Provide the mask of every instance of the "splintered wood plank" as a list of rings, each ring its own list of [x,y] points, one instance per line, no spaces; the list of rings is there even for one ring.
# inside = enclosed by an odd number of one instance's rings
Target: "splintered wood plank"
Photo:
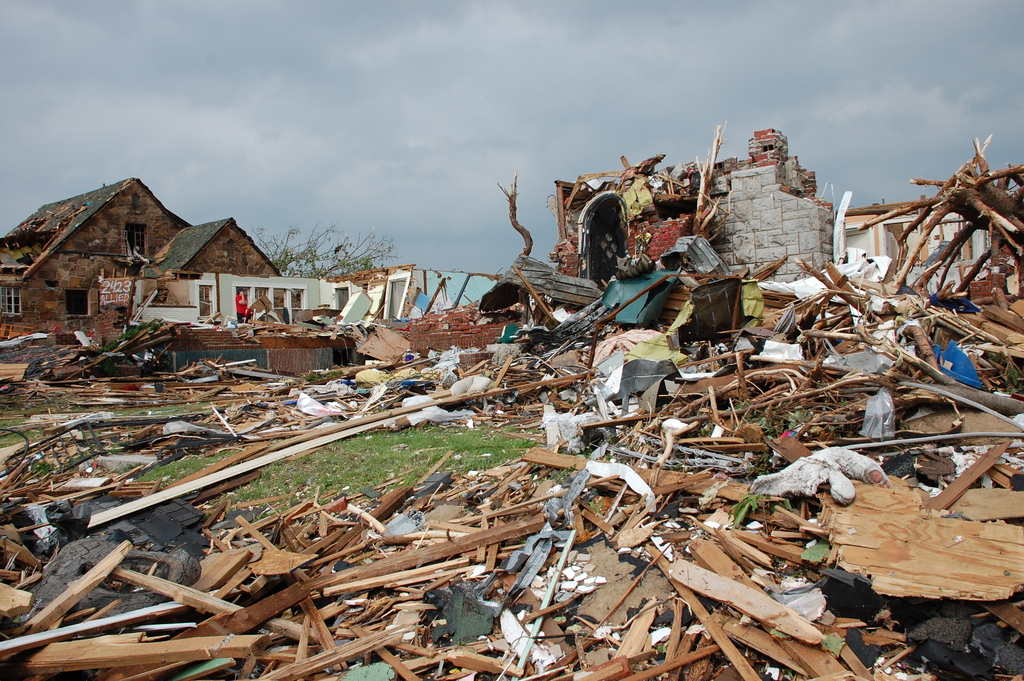
[[[800,662],[810,674],[820,677],[838,673],[843,673],[847,671],[838,661],[820,647],[807,645],[793,640],[785,640],[780,642],[782,646]]]
[[[466,648],[457,648],[444,655],[444,659],[456,666],[489,674],[498,674],[505,673],[512,676],[521,677],[525,675],[524,670],[515,665],[509,666],[499,657],[491,657],[478,653]]]
[[[163,664],[229,657],[236,658],[248,656],[269,642],[268,635],[236,635],[204,637],[144,643],[138,641],[142,634],[122,636],[106,636],[83,640],[52,643],[37,651],[19,658],[17,662],[0,663],[0,676],[7,678],[29,674],[55,674],[61,672],[111,668],[118,666],[142,664]]]
[[[579,681],[618,681],[631,674],[631,668],[627,659],[619,657],[608,661],[596,667],[592,667],[587,674],[580,677]]]
[[[30,611],[34,600],[34,594],[30,592],[17,589],[6,584],[0,583],[0,617],[12,618]]]
[[[790,563],[799,564],[803,562],[802,556],[803,548],[788,542],[774,541],[764,538],[757,532],[740,530],[730,532],[729,536],[752,546],[763,552],[783,559]]]
[[[913,506],[921,501],[917,492],[907,488],[886,489],[868,485],[857,485],[857,501],[847,508],[839,507],[829,499],[824,500],[823,520],[830,533],[833,559],[844,569],[869,576],[876,591],[889,596],[993,601],[1007,599],[1024,584],[1024,528],[1015,525],[967,521],[957,518],[941,518]],[[889,504],[886,499],[899,499]],[[899,513],[890,508],[903,508]]]
[[[36,634],[19,636],[0,642],[0,659],[5,659],[17,653],[81,635],[94,634],[106,630],[123,627],[164,616],[181,614],[187,610],[186,606],[173,602],[169,602],[117,615],[102,618],[40,632]]]
[[[279,668],[270,673],[267,677],[276,681],[291,681],[315,674],[329,667],[337,665],[375,650],[398,642],[407,630],[402,627],[362,637],[308,658]]]
[[[702,539],[694,539],[689,542],[688,546],[691,554],[700,566],[724,577],[743,584],[752,588],[758,587],[747,575],[722,549],[712,542]]]
[[[132,543],[126,540],[95,564],[93,568],[71,583],[63,593],[52,601],[27,622],[25,633],[32,634],[44,631],[70,611],[83,598],[87,595],[115,569],[132,549]]]
[[[1008,601],[994,602],[982,604],[986,609],[1001,620],[1015,629],[1020,633],[1024,633],[1024,614],[1018,606]]]
[[[248,565],[254,574],[270,576],[286,574],[299,567],[313,560],[313,556],[276,549],[264,549],[259,560]]]
[[[715,618],[720,624],[729,637],[767,656],[801,675],[808,676],[800,662],[781,645],[779,641],[768,633],[757,627],[743,625],[737,620],[721,615]]]
[[[754,670],[738,648],[731,641],[728,635],[716,621],[703,605],[700,600],[690,588],[677,581],[672,582],[679,594],[687,604],[691,612],[704,626],[708,633],[734,667],[744,681],[761,681],[760,675]],[[670,576],[670,564],[662,557],[658,562],[659,566],[666,576]]]
[[[199,591],[209,591],[220,588],[235,574],[247,564],[253,556],[252,551],[246,548],[241,548],[219,553],[203,561],[202,570],[199,580],[191,586]]]
[[[673,671],[682,667],[704,659],[721,650],[720,646],[716,645],[709,645],[692,652],[678,655],[666,662],[625,677],[620,681],[645,681]]]
[[[391,555],[376,561],[371,564],[352,567],[337,573],[326,575],[309,580],[306,585],[312,590],[319,590],[329,586],[381,576],[443,560],[464,553],[475,550],[479,547],[527,536],[541,529],[545,522],[543,517],[533,517],[503,525],[498,526],[449,541]]]
[[[1012,442],[1008,440],[997,446],[991,448],[977,460],[938,495],[930,499],[923,504],[924,508],[932,510],[940,510],[947,509],[954,503],[983,475],[994,465],[995,465]]]
[[[670,578],[697,592],[731,606],[760,622],[769,629],[776,629],[803,642],[816,645],[824,641],[824,635],[808,621],[792,609],[775,601],[762,592],[685,561],[676,561],[669,573]]]
[[[264,610],[272,604],[274,608],[285,602],[275,613],[299,602],[307,592],[301,586],[306,583],[293,585],[246,608],[185,586],[153,576],[139,573],[121,568],[117,568],[112,572],[115,577],[165,596],[204,613],[221,614],[239,613],[238,619],[253,619],[253,613]],[[300,639],[302,628],[301,624],[280,618],[273,618],[266,621],[264,625],[268,630],[285,635],[295,640]]]
[[[628,658],[646,651],[650,644],[650,628],[657,614],[656,608],[650,607],[635,618],[617,650],[615,657],[624,657]]]

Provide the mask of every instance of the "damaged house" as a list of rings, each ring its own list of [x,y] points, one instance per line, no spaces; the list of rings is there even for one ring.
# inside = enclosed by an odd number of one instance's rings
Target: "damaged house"
[[[583,175],[574,182],[556,181],[552,208],[557,220],[558,241],[550,258],[564,274],[588,278],[600,284],[610,281],[623,261],[645,255],[655,261],[681,237],[694,235],[706,237],[734,271],[754,271],[780,262],[777,278],[790,279],[805,276],[797,261],[802,260],[818,268],[833,259],[833,205],[816,197],[817,187],[815,173],[802,168],[796,156],[790,156],[787,137],[775,129],[757,130],[748,142],[749,158],[715,161],[722,136],[717,134],[714,149],[705,164],[679,164],[658,169],[662,154],[632,166],[623,156],[624,170]]]
[[[175,290],[207,273],[260,277],[279,275],[274,265],[232,218],[193,226],[167,209],[141,180],[132,178],[43,206],[5,236],[0,247],[0,314],[4,323],[28,325],[66,332],[93,331],[102,338],[118,334],[133,303],[143,296],[161,300],[175,297]],[[199,288],[187,301],[210,302],[216,292]]]

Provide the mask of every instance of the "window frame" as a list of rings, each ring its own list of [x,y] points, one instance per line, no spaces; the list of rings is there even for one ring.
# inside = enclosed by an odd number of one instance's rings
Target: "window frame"
[[[23,304],[22,291],[22,287],[4,286],[0,286],[0,314],[7,316],[21,316],[24,309]]]
[[[125,223],[123,232],[126,254],[130,255],[132,251],[144,256],[146,253],[147,232],[146,225],[141,223]]]
[[[89,289],[65,289],[65,312],[68,317],[89,317],[90,303]],[[81,294],[82,302],[84,302],[84,312],[71,311],[71,294]]]

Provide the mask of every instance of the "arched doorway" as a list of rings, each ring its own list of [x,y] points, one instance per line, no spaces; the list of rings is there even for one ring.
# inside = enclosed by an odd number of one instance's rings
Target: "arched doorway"
[[[596,195],[587,203],[580,215],[579,221],[580,239],[580,275],[598,283],[607,283],[614,275],[618,267],[617,258],[624,258],[627,253],[627,239],[625,219],[626,207],[620,196],[615,191],[607,191]]]

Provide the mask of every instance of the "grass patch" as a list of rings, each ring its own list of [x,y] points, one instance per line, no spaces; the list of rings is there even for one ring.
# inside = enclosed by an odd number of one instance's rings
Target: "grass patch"
[[[397,431],[373,431],[335,442],[294,461],[282,461],[262,468],[260,478],[228,494],[236,503],[286,495],[289,499],[280,503],[286,505],[319,493],[321,499],[328,499],[347,493],[354,493],[364,487],[374,487],[391,478],[397,478],[396,485],[411,484],[418,479],[449,450],[454,451],[442,469],[464,474],[472,470],[485,470],[516,458],[535,444],[527,439],[508,437],[505,433],[478,428],[470,429],[460,426],[428,426]],[[232,453],[225,450],[214,457],[189,457],[151,471],[141,480],[152,481],[166,477],[171,481],[179,479]]]

